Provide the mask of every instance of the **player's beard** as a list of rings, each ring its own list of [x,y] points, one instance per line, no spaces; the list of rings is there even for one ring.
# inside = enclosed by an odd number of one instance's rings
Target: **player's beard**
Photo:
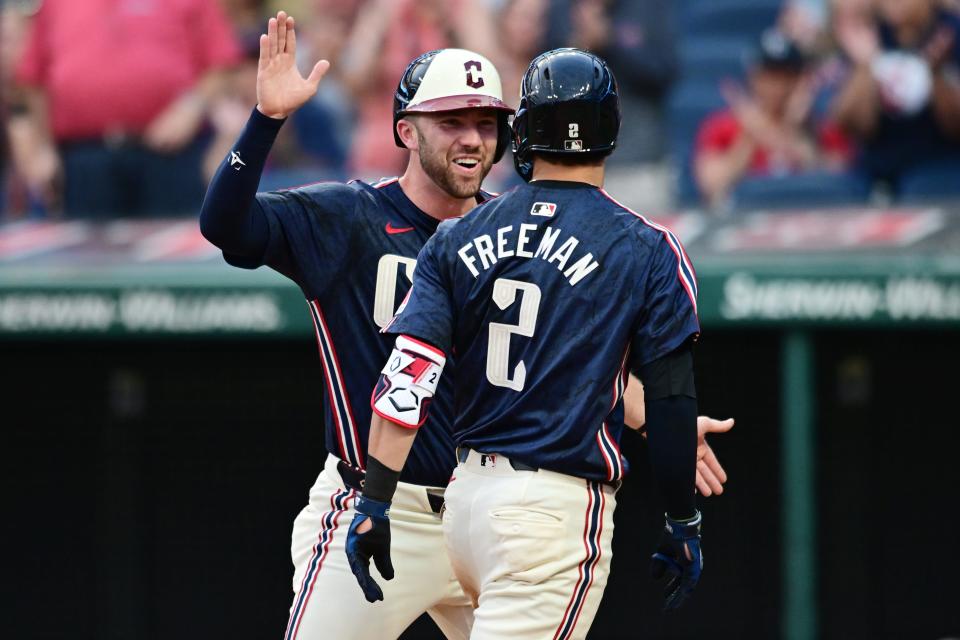
[[[452,197],[462,199],[475,197],[479,191],[483,180],[489,172],[492,166],[492,156],[482,152],[478,154],[473,150],[469,150],[472,155],[481,155],[481,170],[474,176],[470,177],[458,175],[452,167],[453,163],[444,150],[433,148],[419,130],[417,130],[419,146],[418,154],[420,163],[425,173],[443,190]]]

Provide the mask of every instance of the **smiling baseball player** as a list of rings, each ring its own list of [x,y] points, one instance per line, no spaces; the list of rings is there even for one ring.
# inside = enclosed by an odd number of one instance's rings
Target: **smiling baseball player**
[[[617,203],[602,190],[605,158],[615,146],[621,116],[614,75],[602,60],[586,52],[564,48],[538,56],[523,77],[521,102],[513,125],[517,168],[528,184],[481,205],[464,218],[443,223],[421,252],[410,293],[387,332],[398,336],[373,393],[367,479],[345,546],[360,587],[368,593],[378,588],[368,569],[371,558],[384,578],[390,579],[391,498],[409,449],[426,418],[450,358],[456,357],[455,431],[459,463],[447,489],[443,523],[448,550],[460,583],[477,606],[471,639],[584,638],[599,605],[609,572],[616,490],[627,469],[618,444],[624,425],[623,394],[629,369],[637,372],[645,387],[651,462],[667,513],[664,534],[652,562],[655,574],[671,573],[664,607],[674,609],[691,593],[701,573],[700,518],[694,499],[697,433],[691,344],[698,334],[695,273],[676,236]]]
[[[273,193],[255,193],[271,145],[285,118],[311,97],[328,65],[322,60],[305,79],[293,65],[295,43],[293,19],[280,12],[261,40],[257,109],[212,182],[201,213],[201,229],[233,265],[249,268],[266,265],[291,278],[303,291],[314,319],[325,383],[323,390],[326,462],[293,529],[294,594],[285,638],[394,639],[421,614],[427,611],[449,638],[467,638],[473,618],[472,604],[458,585],[445,551],[439,515],[444,487],[456,462],[452,433],[452,384],[448,378],[437,389],[433,411],[401,477],[394,502],[393,548],[398,578],[384,586],[386,600],[371,605],[356,588],[343,551],[346,530],[355,515],[354,505],[368,466],[366,447],[370,417],[369,394],[392,347],[392,339],[380,334],[408,290],[418,252],[443,218],[460,215],[490,196],[479,189],[481,181],[509,141],[497,70],[481,55],[452,48],[425,54],[409,64],[398,83],[394,107],[394,142],[410,149],[410,163],[403,176],[375,183],[326,183]],[[703,491],[721,491],[726,476],[703,439]],[[630,406],[634,428],[643,424],[642,396]],[[703,418],[703,433],[726,430],[730,424]],[[643,396],[639,384],[630,384],[631,392]]]

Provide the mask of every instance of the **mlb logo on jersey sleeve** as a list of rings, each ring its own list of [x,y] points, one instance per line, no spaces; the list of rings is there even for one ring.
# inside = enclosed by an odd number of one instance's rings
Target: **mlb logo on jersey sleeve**
[[[535,202],[530,211],[531,215],[546,217],[553,217],[558,206],[554,203],[544,202]]]

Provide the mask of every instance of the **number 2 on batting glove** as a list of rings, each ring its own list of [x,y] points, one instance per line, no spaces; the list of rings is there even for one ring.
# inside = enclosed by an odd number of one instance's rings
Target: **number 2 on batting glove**
[[[674,520],[667,516],[665,525],[658,547],[651,560],[651,576],[657,580],[666,574],[670,574],[665,589],[664,611],[676,610],[691,594],[699,581],[703,566],[700,532],[702,517],[698,511],[693,518],[685,520]]]
[[[383,599],[383,592],[371,575],[369,566],[371,557],[384,580],[393,580],[394,574],[390,553],[389,502],[379,502],[360,496],[355,506],[356,513],[348,530],[345,547],[349,565],[368,601],[372,603]],[[369,520],[373,526],[362,533],[358,530],[361,524]]]

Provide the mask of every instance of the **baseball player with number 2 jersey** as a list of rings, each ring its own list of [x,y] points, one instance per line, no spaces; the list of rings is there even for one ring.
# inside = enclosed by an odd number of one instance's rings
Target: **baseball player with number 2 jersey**
[[[410,63],[398,83],[394,107],[394,142],[410,148],[411,163],[403,176],[376,182],[324,183],[273,193],[255,193],[272,143],[287,116],[312,96],[328,64],[321,60],[306,79],[294,67],[293,19],[280,12],[261,39],[257,108],[212,181],[199,218],[205,236],[222,249],[229,263],[250,269],[265,264],[292,279],[303,290],[314,324],[324,376],[322,420],[325,426],[326,463],[310,493],[309,502],[294,522],[292,541],[293,597],[285,638],[394,639],[421,614],[427,611],[449,639],[469,636],[473,608],[455,578],[443,544],[440,516],[443,492],[456,461],[452,432],[452,380],[449,376],[437,387],[432,414],[411,454],[394,498],[394,545],[397,579],[384,586],[385,600],[371,604],[356,588],[344,552],[345,533],[355,514],[354,504],[364,482],[371,390],[392,347],[392,339],[380,333],[407,292],[418,252],[444,217],[460,215],[491,196],[479,190],[482,178],[507,147],[510,134],[496,70],[483,56],[456,48],[426,53]],[[706,458],[723,480],[722,471],[704,442]],[[704,418],[707,431],[722,424]]]
[[[699,333],[694,269],[675,235],[614,201],[602,188],[604,158],[614,147],[619,126],[619,106],[615,78],[602,60],[582,51],[563,48],[535,58],[523,80],[521,103],[513,124],[516,166],[528,183],[477,207],[465,218],[444,222],[420,253],[410,294],[386,332],[398,336],[371,397],[373,411],[366,482],[345,546],[361,587],[370,588],[369,559],[381,570],[390,563],[390,494],[420,425],[424,424],[449,359],[456,359],[454,435],[460,460],[447,488],[443,530],[456,576],[477,607],[471,639],[584,638],[597,610],[609,572],[616,490],[627,469],[617,445],[624,427],[623,394],[629,370],[638,372],[646,391],[650,456],[667,514],[662,541],[652,560],[654,573],[669,573],[665,608],[678,607],[695,587],[703,563],[694,493],[697,435],[691,344]]]

